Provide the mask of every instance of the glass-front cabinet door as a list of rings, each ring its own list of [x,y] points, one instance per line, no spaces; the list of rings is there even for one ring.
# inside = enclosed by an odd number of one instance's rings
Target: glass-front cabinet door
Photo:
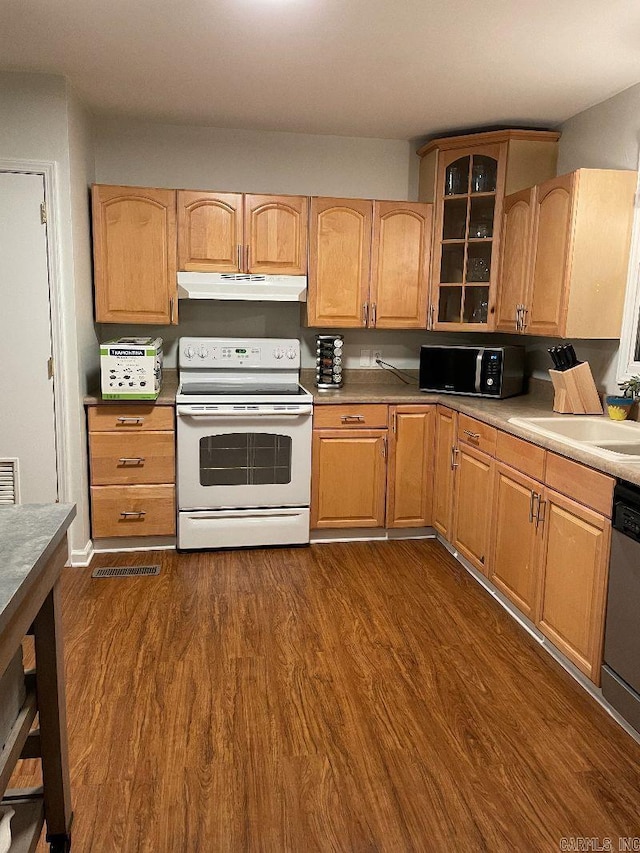
[[[470,329],[480,331],[491,329],[492,324],[492,312],[496,282],[498,229],[504,182],[504,158],[501,145],[491,145],[442,152],[436,187],[436,215],[430,319],[430,327],[436,329]]]

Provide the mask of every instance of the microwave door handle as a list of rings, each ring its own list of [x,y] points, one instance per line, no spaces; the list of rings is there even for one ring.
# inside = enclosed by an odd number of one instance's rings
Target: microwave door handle
[[[482,364],[484,352],[484,348],[480,348],[477,355],[476,359],[475,382],[475,390],[477,394],[481,393]]]

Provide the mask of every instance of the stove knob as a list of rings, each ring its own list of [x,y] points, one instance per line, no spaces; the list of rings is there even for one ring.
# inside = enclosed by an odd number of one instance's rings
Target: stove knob
[[[208,354],[208,349],[204,346],[200,346],[199,351],[198,349],[198,354],[201,359],[203,359],[207,358]]]
[[[290,359],[294,359],[296,356],[296,352],[293,348],[289,348],[286,353],[287,358]]]
[[[184,351],[184,354],[186,358],[190,360],[195,356],[195,352],[193,347],[191,346],[187,346]]]
[[[280,348],[275,348],[273,352],[275,359],[279,360],[283,358],[284,356],[284,351]]]

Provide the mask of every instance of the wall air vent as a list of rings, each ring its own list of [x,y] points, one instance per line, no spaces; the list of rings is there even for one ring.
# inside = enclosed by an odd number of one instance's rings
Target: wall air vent
[[[0,505],[11,505],[19,503],[18,459],[12,458],[0,459]]]

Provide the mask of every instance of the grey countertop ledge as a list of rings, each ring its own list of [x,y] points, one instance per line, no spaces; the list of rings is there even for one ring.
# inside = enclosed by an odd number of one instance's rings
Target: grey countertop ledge
[[[4,628],[10,617],[21,604],[33,580],[45,565],[63,538],[76,513],[75,504],[26,504],[0,508],[0,632]]]

